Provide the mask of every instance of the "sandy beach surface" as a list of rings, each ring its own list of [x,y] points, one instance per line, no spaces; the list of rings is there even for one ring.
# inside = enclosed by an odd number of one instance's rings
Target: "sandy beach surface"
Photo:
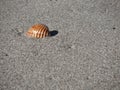
[[[120,90],[120,0],[0,0],[0,90]],[[40,39],[30,38],[25,35],[25,34],[32,25],[42,23],[48,26],[50,31],[57,31],[56,35]]]

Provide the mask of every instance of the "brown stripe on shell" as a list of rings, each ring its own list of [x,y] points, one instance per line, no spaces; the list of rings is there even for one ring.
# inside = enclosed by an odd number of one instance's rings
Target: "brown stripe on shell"
[[[46,30],[45,27],[44,28],[41,33],[42,33],[41,36],[42,38],[45,37],[44,34]]]
[[[48,36],[48,32],[49,34],[48,30],[47,32],[48,28],[46,28],[45,37]]]
[[[43,38],[42,35],[44,31],[45,30],[43,26],[41,26],[40,33],[40,38]]]
[[[38,30],[36,25],[37,34],[36,32],[36,38],[38,38],[39,32],[39,27]]]
[[[39,38],[40,33],[40,29],[39,27],[37,34],[37,38]]]
[[[41,31],[40,38],[43,38],[42,35],[45,30],[44,26],[43,28],[42,26]]]

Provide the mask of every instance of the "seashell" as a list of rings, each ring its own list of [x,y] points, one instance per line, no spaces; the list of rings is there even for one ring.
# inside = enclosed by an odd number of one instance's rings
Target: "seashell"
[[[47,26],[43,24],[38,24],[34,25],[30,28],[29,29],[26,34],[28,37],[37,38],[43,38],[49,36],[49,30]]]

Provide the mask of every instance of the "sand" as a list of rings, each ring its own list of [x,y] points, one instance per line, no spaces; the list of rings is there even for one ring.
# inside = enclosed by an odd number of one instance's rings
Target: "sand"
[[[0,90],[120,90],[120,0],[0,0]],[[42,23],[48,26],[50,31],[55,31],[59,32],[53,36],[40,39],[30,38],[25,35],[25,34],[32,25]]]

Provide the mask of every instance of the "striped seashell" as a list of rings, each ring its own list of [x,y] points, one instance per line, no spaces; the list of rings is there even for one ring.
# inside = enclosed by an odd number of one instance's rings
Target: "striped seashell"
[[[27,36],[35,38],[41,38],[45,37],[49,35],[49,30],[47,26],[42,24],[37,24],[35,25],[34,25],[28,30],[26,34],[27,34]]]

